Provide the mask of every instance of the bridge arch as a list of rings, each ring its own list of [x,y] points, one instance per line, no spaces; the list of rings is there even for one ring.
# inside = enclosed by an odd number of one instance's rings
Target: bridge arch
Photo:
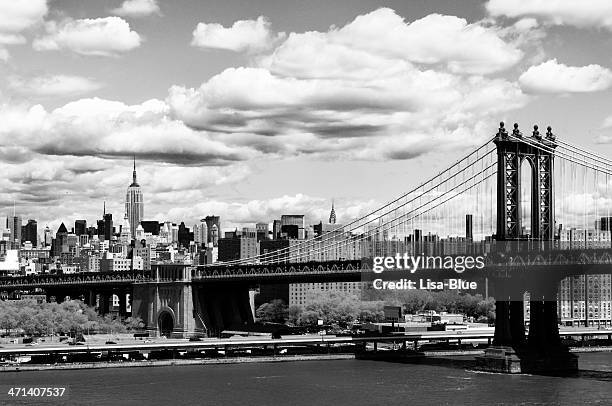
[[[521,212],[519,212],[521,229],[518,234],[523,238],[527,238],[533,235],[535,229],[539,226],[534,223],[534,210],[537,210],[538,203],[538,191],[533,188],[537,183],[537,165],[534,161],[534,157],[530,155],[523,155],[520,159],[520,192],[520,204]]]
[[[176,319],[174,313],[171,308],[164,307],[158,312],[157,323],[158,331],[160,336],[171,337],[173,331],[176,324]]]

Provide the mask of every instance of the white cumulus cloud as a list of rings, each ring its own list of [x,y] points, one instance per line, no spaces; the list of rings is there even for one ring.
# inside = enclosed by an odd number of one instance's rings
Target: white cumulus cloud
[[[516,83],[502,78],[491,78],[487,74],[508,68],[521,58],[521,51],[503,40],[498,27],[468,24],[465,20],[450,16],[431,15],[408,24],[391,9],[380,9],[357,18],[343,27],[333,27],[325,32],[292,33],[275,48],[254,58],[250,67],[229,68],[209,79],[196,88],[172,86],[167,99],[172,116],[191,127],[220,134],[215,137],[230,145],[252,147],[261,153],[285,156],[310,155],[327,159],[409,159],[439,148],[468,147],[481,141],[491,131],[482,123],[499,121],[497,116],[525,105],[528,99]],[[533,30],[532,24],[522,30]]]
[[[2,0],[0,3],[0,32],[20,32],[32,26],[42,22],[43,17],[48,13],[47,0]]]
[[[19,34],[23,31],[42,23],[44,17],[48,11],[47,0],[0,0],[0,61],[8,61],[10,54],[4,45],[10,45],[21,44],[25,42],[25,37]]]
[[[7,148],[15,147],[28,149],[39,154],[54,156],[69,155],[76,156],[123,157],[133,154],[143,159],[180,164],[204,166],[221,166],[245,160],[253,156],[252,149],[245,147],[232,147],[216,140],[209,134],[192,130],[183,123],[168,117],[168,107],[164,102],[153,99],[137,105],[127,105],[120,102],[95,98],[74,101],[52,111],[48,111],[40,105],[0,105],[0,121],[4,123],[0,131],[0,145]]]
[[[34,49],[41,51],[68,49],[79,54],[86,55],[112,56],[139,47],[142,41],[140,35],[136,32],[131,30],[129,24],[120,17],[107,17],[103,18],[91,19],[66,20],[60,23],[52,22],[46,24],[46,35],[38,38],[33,42]]]
[[[262,15],[255,20],[242,20],[234,22],[232,26],[227,28],[217,23],[199,23],[193,33],[191,45],[202,48],[231,50],[237,52],[255,52],[267,49],[273,46],[275,41],[284,35],[282,33],[275,36],[271,30],[271,25]]]
[[[581,66],[568,66],[564,64],[558,63],[556,59],[552,59],[536,66],[531,67],[519,77],[519,83],[524,91],[530,93],[570,93],[593,92],[605,90],[612,86],[612,72],[608,69],[596,64]]]
[[[608,0],[586,0],[582,1],[562,0],[489,0],[486,7],[490,14],[494,16],[506,16],[511,18],[526,17],[534,17],[551,24],[558,25],[570,25],[578,27],[604,27],[608,29],[612,29],[612,2]]]
[[[143,17],[155,14],[160,14],[160,9],[158,4],[156,0],[125,0],[121,5],[121,6],[112,10],[113,14],[125,17]]]
[[[505,69],[517,63],[522,58],[522,52],[499,37],[495,30],[476,23],[469,25],[465,19],[448,15],[432,14],[407,24],[393,9],[381,8],[365,15],[359,16],[353,21],[337,31],[331,29],[327,36],[328,41],[374,52],[393,57],[399,57],[412,62],[430,64],[445,63],[452,71],[471,73],[489,73]]]

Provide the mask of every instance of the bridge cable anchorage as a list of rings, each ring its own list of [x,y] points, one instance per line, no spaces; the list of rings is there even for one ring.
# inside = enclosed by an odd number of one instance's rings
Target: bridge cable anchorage
[[[399,217],[407,217],[410,213],[414,215],[405,219],[401,222],[407,222],[417,218],[422,219],[427,214],[431,212],[445,203],[454,199],[463,193],[474,188],[487,180],[492,178],[497,173],[496,170],[490,172],[488,175],[484,176],[487,170],[494,168],[497,164],[493,164],[469,178],[458,186],[469,184],[463,189],[454,193],[450,193],[448,198],[428,208],[424,208],[446,195],[441,194],[431,200],[421,204],[410,212]],[[372,238],[372,231],[379,231],[383,233],[393,228],[393,222],[399,221],[399,218],[395,218],[382,223],[372,230],[370,230],[370,234],[366,233],[357,238],[342,240],[341,242],[322,247],[308,252],[308,256],[317,255],[351,245],[368,238]],[[295,260],[302,259],[302,255],[298,254],[283,259],[283,262],[290,262]],[[470,186],[469,182],[475,179],[483,174],[483,178]],[[316,260],[316,258],[307,258],[310,260]],[[420,210],[425,209],[420,212],[413,213]]]
[[[417,193],[428,184],[432,183],[445,174],[454,170],[458,172],[448,176],[442,183],[449,181],[471,167],[466,165],[463,169],[458,169],[463,162],[478,154],[483,149],[488,148],[489,150],[486,154],[478,158],[478,161],[495,152],[491,147],[491,139],[468,155],[430,179],[408,192],[379,208],[343,226],[341,225],[322,236],[312,238],[301,242],[293,246],[274,251],[270,253],[262,254],[248,258],[237,260],[223,262],[222,264],[227,265],[252,263],[277,257],[284,255],[290,251],[316,244],[321,240],[325,241],[334,238],[334,232],[350,232],[362,227],[367,224],[378,219],[394,210],[405,207],[409,203],[413,202],[415,198],[400,204],[396,207],[380,215],[361,224],[361,222],[397,203],[411,195]],[[210,264],[210,266],[220,265],[221,263]],[[352,228],[346,228],[352,226]]]

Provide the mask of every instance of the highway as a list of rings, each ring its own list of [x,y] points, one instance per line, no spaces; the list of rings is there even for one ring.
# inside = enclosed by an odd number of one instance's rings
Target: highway
[[[471,332],[466,330],[451,333],[447,332],[423,332],[381,336],[335,336],[331,335],[285,336],[279,339],[275,339],[264,337],[234,337],[225,339],[209,338],[204,338],[199,341],[191,341],[183,339],[160,339],[140,341],[120,342],[116,344],[94,344],[70,345],[63,343],[42,343],[34,345],[14,344],[5,344],[0,349],[0,356],[25,355],[60,354],[102,352],[127,352],[136,351],[144,353],[155,351],[171,350],[178,351],[198,351],[214,349],[220,350],[229,349],[243,349],[268,347],[281,348],[295,346],[338,345],[351,345],[363,343],[399,343],[406,342],[414,345],[432,342],[470,343],[489,342],[493,339],[493,330]],[[585,339],[598,337],[612,339],[612,330],[569,330],[560,332],[561,337],[577,337]]]

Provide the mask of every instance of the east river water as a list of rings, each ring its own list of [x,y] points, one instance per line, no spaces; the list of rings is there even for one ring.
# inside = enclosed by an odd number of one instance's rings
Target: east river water
[[[0,387],[5,392],[9,386],[26,387],[68,387],[65,397],[59,401],[46,403],[39,399],[11,398],[4,393],[0,397],[0,404],[151,405],[272,405],[276,406],[323,405],[365,405],[372,406],[403,405],[612,405],[612,353],[579,353],[580,374],[575,377],[554,377],[523,375],[512,376],[477,372],[443,366],[420,365],[358,360],[314,361],[131,368],[0,373]]]

